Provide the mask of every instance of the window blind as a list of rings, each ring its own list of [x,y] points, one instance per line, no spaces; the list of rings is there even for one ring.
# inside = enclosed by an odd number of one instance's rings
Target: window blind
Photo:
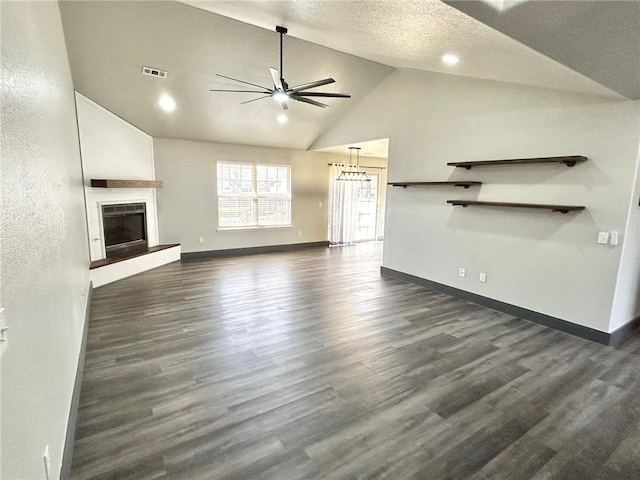
[[[279,165],[249,164],[217,162],[218,208],[218,226],[222,228],[235,228],[273,226],[286,226],[291,224],[291,167]]]

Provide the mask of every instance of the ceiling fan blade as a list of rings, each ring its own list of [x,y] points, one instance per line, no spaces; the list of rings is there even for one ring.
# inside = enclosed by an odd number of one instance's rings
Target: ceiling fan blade
[[[230,77],[224,75],[218,74],[216,74],[217,76],[228,79],[245,84],[246,84],[263,89],[264,90],[270,90],[270,89],[266,87],[241,80]]]
[[[210,89],[210,91],[215,92],[228,92],[249,93],[262,93],[267,95],[271,95],[272,91],[246,90],[236,90],[216,89]]]
[[[338,98],[351,98],[351,95],[347,94],[336,93],[314,92],[299,92],[295,95],[306,97],[315,97]]]
[[[264,96],[263,96],[246,101],[240,103],[240,105],[249,103],[262,99],[271,97],[271,95],[269,94]]]
[[[269,68],[271,75],[272,76],[275,88],[280,91],[284,91],[281,79],[279,74],[277,70],[271,67],[272,68]]]
[[[294,100],[320,107],[325,108],[329,106],[327,105],[307,98],[301,97],[297,95],[293,95],[289,98],[295,99]]]
[[[300,85],[294,87],[288,90],[290,91],[288,92],[297,93],[303,90],[309,89],[333,83],[336,81],[332,78],[325,79]]]

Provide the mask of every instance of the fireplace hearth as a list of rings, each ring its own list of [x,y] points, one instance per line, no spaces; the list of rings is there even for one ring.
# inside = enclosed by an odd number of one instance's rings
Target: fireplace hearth
[[[106,257],[110,258],[148,248],[146,213],[146,203],[129,203],[127,204],[102,205],[103,232],[106,252]]]

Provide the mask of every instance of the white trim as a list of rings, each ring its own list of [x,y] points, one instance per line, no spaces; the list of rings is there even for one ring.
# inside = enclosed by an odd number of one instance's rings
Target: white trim
[[[155,220],[154,224],[155,236],[156,240],[160,245],[159,224],[158,212],[157,199],[157,189],[153,188],[152,192]],[[156,180],[155,173],[155,155],[153,138],[151,136],[150,141],[151,157],[152,169],[151,176],[152,180]]]

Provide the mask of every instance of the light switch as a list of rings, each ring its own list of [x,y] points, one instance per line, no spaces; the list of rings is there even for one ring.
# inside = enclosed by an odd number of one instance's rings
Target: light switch
[[[609,233],[607,232],[599,232],[598,237],[597,243],[600,244],[608,244],[609,238]]]
[[[616,231],[612,231],[610,237],[609,244],[613,246],[618,245],[619,239],[618,232]]]

